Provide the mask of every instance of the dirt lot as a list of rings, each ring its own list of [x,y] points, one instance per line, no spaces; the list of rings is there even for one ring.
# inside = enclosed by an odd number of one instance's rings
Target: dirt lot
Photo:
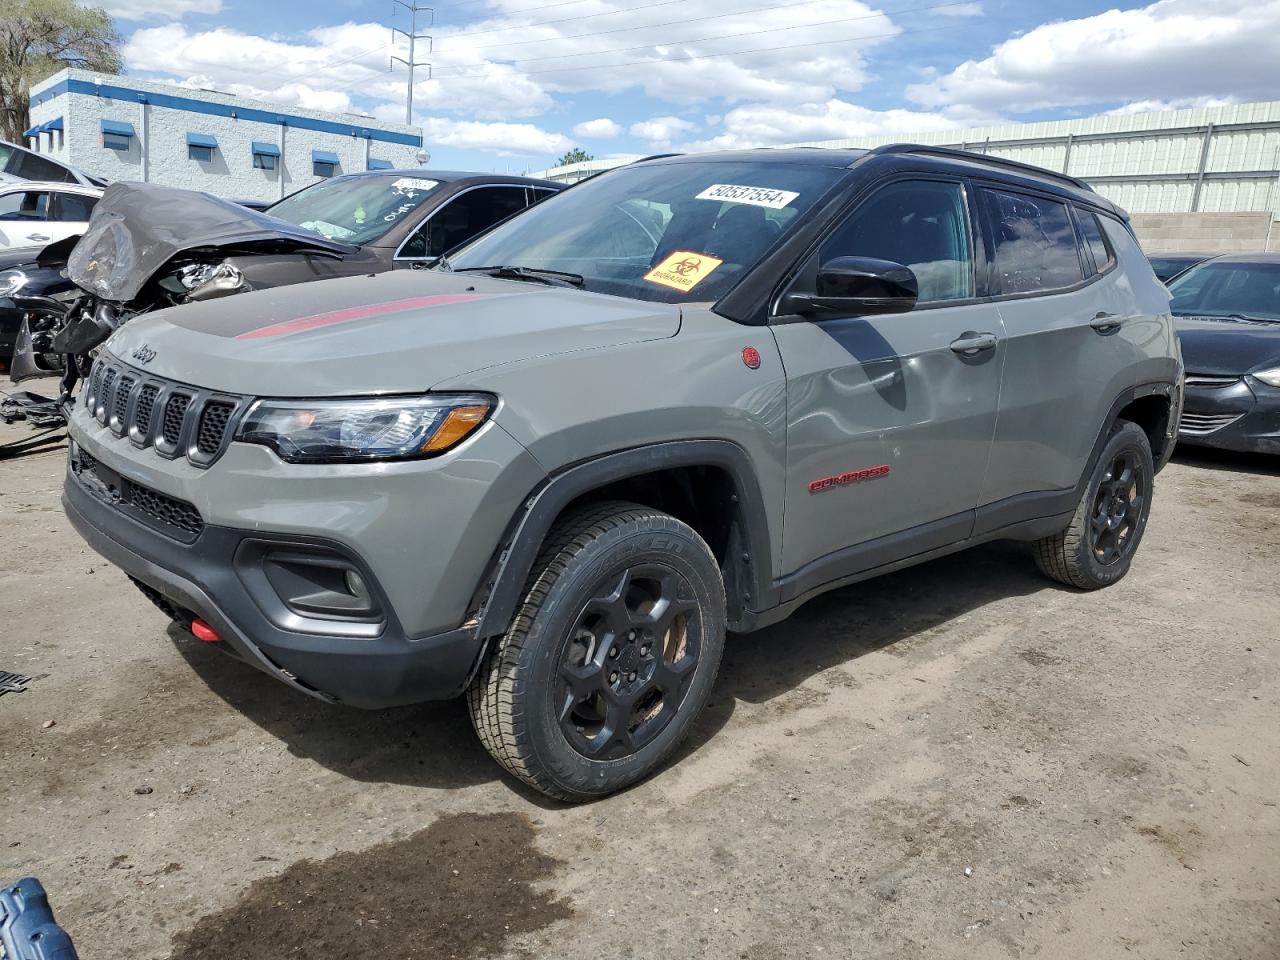
[[[1280,462],[1187,455],[1160,476],[1153,520],[1132,575],[1114,589],[1085,596],[1046,583],[1020,546],[1000,543],[824,597],[778,628],[732,640],[714,701],[681,758],[649,782],[608,801],[574,809],[545,802],[503,779],[476,742],[460,703],[368,714],[314,703],[198,643],[167,632],[163,618],[73,534],[59,508],[61,453],[0,465],[0,669],[41,676],[25,693],[0,696],[0,745],[8,768],[0,779],[0,878],[39,874],[86,958],[431,958],[867,957],[1280,958]],[[0,441],[27,432],[0,427]]]

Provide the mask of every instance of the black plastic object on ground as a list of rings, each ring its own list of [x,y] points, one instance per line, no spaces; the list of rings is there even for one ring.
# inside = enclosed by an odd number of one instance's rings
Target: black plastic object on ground
[[[79,960],[70,936],[57,925],[45,891],[41,883],[34,878],[26,878],[0,889],[0,955],[7,960]]]

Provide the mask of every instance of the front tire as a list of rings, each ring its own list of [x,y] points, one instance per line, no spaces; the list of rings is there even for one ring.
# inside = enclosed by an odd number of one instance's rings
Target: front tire
[[[723,651],[725,624],[724,586],[715,557],[697,532],[669,515],[638,505],[615,502],[593,505],[560,521],[551,531],[530,575],[522,604],[510,628],[484,662],[467,695],[474,728],[491,755],[511,774],[550,797],[577,802],[606,796],[642,779],[675,753],[709,698]]]
[[[1113,427],[1069,526],[1064,531],[1036,542],[1035,553],[1038,566],[1044,574],[1064,584],[1084,590],[1094,590],[1111,585],[1125,576],[1145,530],[1150,513],[1155,472],[1150,442],[1144,431],[1133,422],[1121,421]]]

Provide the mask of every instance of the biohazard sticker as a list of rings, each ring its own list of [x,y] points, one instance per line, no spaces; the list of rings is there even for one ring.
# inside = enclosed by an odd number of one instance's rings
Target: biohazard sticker
[[[646,281],[684,292],[691,290],[720,266],[724,261],[708,255],[678,250],[656,266],[644,277]]]
[[[764,207],[771,209],[783,209],[799,197],[799,193],[767,188],[740,185],[714,184],[695,197],[699,199],[745,204]]]

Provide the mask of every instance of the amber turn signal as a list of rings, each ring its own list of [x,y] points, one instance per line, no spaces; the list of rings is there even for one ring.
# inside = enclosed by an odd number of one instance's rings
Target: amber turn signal
[[[437,453],[451,448],[462,441],[484,423],[491,409],[488,405],[457,406],[450,410],[444,421],[425,445],[421,448],[423,453]]]

